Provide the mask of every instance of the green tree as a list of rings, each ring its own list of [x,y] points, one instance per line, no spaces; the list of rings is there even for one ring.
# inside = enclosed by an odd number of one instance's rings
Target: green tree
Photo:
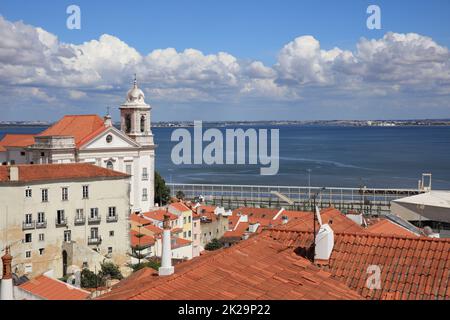
[[[151,259],[147,262],[145,262],[137,263],[132,265],[128,265],[133,269],[133,272],[135,272],[141,269],[146,267],[151,268],[155,269],[153,270],[158,270],[161,265],[160,261],[157,259]]]
[[[212,251],[217,250],[223,247],[223,244],[217,239],[212,239],[207,245],[206,243],[205,250]]]
[[[176,197],[176,198],[180,200],[184,200],[185,196],[184,192],[180,190],[178,192],[177,190]]]
[[[84,288],[95,288],[99,287],[104,286],[106,282],[105,279],[86,268],[81,271],[81,287]]]
[[[99,273],[99,276],[103,278],[115,279],[119,280],[123,279],[123,277],[118,266],[112,262],[103,262],[101,265],[101,269]]]
[[[155,199],[155,203],[157,203],[161,205],[166,205],[170,198],[170,188],[166,186],[166,184],[165,180],[161,177],[159,173],[155,171],[155,195],[154,193]]]

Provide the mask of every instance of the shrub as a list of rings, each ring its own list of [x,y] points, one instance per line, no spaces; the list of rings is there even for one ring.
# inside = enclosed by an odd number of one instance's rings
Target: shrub
[[[212,241],[207,244],[206,243],[205,250],[212,251],[217,250],[223,247],[223,244],[217,239],[213,239]]]

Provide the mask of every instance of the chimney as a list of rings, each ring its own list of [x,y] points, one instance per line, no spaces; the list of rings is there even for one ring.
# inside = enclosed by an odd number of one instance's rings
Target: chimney
[[[315,250],[314,261],[323,264],[327,263],[331,255],[334,245],[334,232],[329,224],[322,224],[321,214],[320,213],[320,209],[316,206],[315,214],[317,215],[317,220],[320,227],[317,233],[314,238],[315,244]]]
[[[107,127],[111,127],[112,125],[112,120],[110,114],[109,116],[109,112],[108,114],[104,116],[104,125]]]
[[[9,180],[12,181],[19,181],[19,168],[16,166],[10,166],[9,169]]]
[[[334,245],[334,232],[328,224],[323,224],[320,228],[315,238],[315,255],[314,259],[317,260],[328,261],[331,255]]]
[[[166,212],[164,215],[163,228],[163,232],[161,262],[161,266],[158,271],[159,276],[166,276],[174,274],[174,268],[172,265],[172,261],[171,238],[170,217],[168,212],[168,208],[166,208]]]
[[[10,248],[8,245],[5,250],[5,255],[2,256],[3,271],[1,283],[0,294],[0,300],[14,300],[13,291],[13,290],[12,268],[11,267],[12,257],[10,254]]]

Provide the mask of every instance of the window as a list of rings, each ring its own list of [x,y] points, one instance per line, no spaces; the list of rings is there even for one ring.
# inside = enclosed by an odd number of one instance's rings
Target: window
[[[48,202],[48,189],[43,189],[41,190],[42,202]]]
[[[191,223],[191,216],[188,216],[188,222]]]
[[[44,254],[44,248],[39,248],[39,254],[42,255]]]
[[[10,164],[13,165],[15,164],[15,160],[10,160]]]
[[[25,217],[25,223],[27,224],[31,224],[32,222],[32,214],[26,214]]]
[[[39,236],[39,241],[44,241],[45,238],[44,233],[40,233]]]
[[[143,170],[142,174],[142,180],[148,180],[148,175],[147,168],[145,167],[141,169]]]
[[[125,118],[125,131],[126,133],[130,133],[131,131],[131,115],[129,114],[127,114]]]
[[[89,197],[89,187],[88,185],[84,185],[82,188],[82,195],[83,199],[88,199]]]
[[[183,238],[186,238],[186,232],[183,232]]]
[[[195,221],[193,225],[194,225],[194,228],[196,228],[197,224]]]
[[[62,199],[63,201],[67,201],[68,199],[68,188],[66,187],[62,187]]]
[[[59,224],[60,225],[65,223],[65,221],[64,210],[57,210],[57,224]]]
[[[38,212],[37,218],[38,216],[37,221],[39,223],[41,223],[45,222],[45,213],[43,212]]]
[[[143,188],[142,191],[142,201],[147,201],[148,199],[148,197],[147,188]]]
[[[183,224],[186,224],[186,217],[183,217]]]
[[[194,234],[194,240],[197,240],[197,234]]]
[[[91,208],[90,211],[90,217],[93,219],[98,218],[98,208]]]
[[[84,217],[84,210],[82,209],[76,209],[76,220],[82,220]]]
[[[98,239],[98,228],[91,228],[90,232],[91,238],[92,239]]]
[[[111,217],[115,217],[116,215],[116,207],[109,207],[108,210],[108,216]]]
[[[188,237],[191,237],[191,231],[188,231]]]
[[[106,141],[107,143],[111,143],[113,139],[113,136],[109,134],[109,135],[106,136]]]
[[[31,258],[31,251],[26,251],[25,254],[26,258]]]
[[[25,190],[25,197],[27,198],[31,198],[32,196],[32,189],[29,189],[29,188]]]
[[[31,243],[32,241],[32,234],[30,233],[26,233],[25,236],[25,243]]]
[[[126,174],[131,175],[132,173],[132,166],[131,164],[127,164],[126,167]]]
[[[107,162],[107,166],[106,164],[107,169],[113,170],[114,169],[114,165],[112,161],[110,160],[108,161]]]
[[[145,124],[146,120],[144,115],[142,115],[140,121],[140,130],[141,132],[145,132]]]
[[[109,236],[112,237],[114,236],[114,231],[109,231]]]
[[[113,250],[113,248],[112,247],[108,247],[108,254],[112,254]]]
[[[21,151],[23,152],[20,152],[21,156],[25,156],[25,152]]]
[[[41,157],[45,157],[45,152],[41,152]]]
[[[64,241],[67,242],[71,242],[71,230],[65,230],[64,233]]]

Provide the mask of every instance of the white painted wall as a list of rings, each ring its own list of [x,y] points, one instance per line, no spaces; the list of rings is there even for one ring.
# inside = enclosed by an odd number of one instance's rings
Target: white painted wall
[[[128,177],[119,179],[72,181],[46,182],[15,185],[7,184],[0,184],[0,248],[11,243],[11,253],[13,257],[13,271],[22,274],[27,267],[32,269],[32,275],[40,274],[49,269],[54,269],[56,277],[62,276],[62,247],[65,230],[71,230],[71,239],[81,245],[85,245],[93,249],[97,246],[87,245],[91,227],[97,227],[103,242],[98,246],[100,254],[106,255],[110,246],[114,249],[110,259],[119,264],[125,264],[129,260],[127,254],[129,248],[128,219],[129,209],[128,186]],[[22,230],[22,224],[25,219],[25,214],[32,213],[32,219],[36,222],[38,212],[44,212],[48,227],[42,229]],[[98,208],[101,219],[100,224],[88,225],[87,220],[91,208]],[[55,221],[57,214],[57,210],[64,210],[68,223],[67,227],[56,227]],[[83,209],[87,222],[83,225],[74,225],[76,209]],[[118,222],[105,222],[109,207],[116,207]],[[61,201],[62,187],[69,187],[69,201]],[[48,188],[49,202],[41,202],[41,192],[42,188]],[[82,199],[82,185],[89,185],[89,199]],[[33,240],[29,243],[21,243],[27,233],[31,234]],[[28,188],[32,188],[32,198],[26,198],[24,191]],[[26,258],[26,251],[31,251],[31,258]],[[39,234],[44,234],[44,241],[39,240]],[[44,248],[44,253],[40,256],[39,249]],[[109,235],[112,230],[114,235]]]

